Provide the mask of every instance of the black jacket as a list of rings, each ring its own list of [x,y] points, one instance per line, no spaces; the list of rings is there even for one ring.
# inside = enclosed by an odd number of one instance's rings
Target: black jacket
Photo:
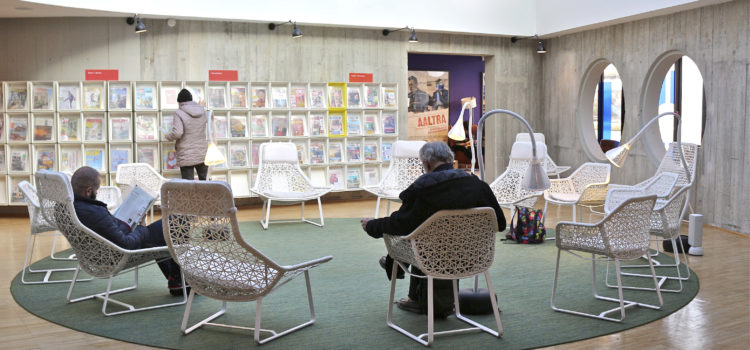
[[[105,203],[78,195],[74,196],[74,207],[79,220],[82,224],[118,246],[127,249],[137,249],[142,248],[144,238],[148,233],[148,228],[140,225],[131,230],[129,225],[110,214]]]
[[[388,217],[370,220],[366,226],[366,233],[375,238],[381,238],[384,233],[395,235],[408,235],[434,213],[440,210],[449,209],[465,209],[477,207],[492,207],[496,213],[499,231],[504,231],[506,224],[505,217],[489,185],[478,178],[461,170],[454,170],[450,164],[443,164],[430,173],[421,176],[399,195],[403,205]]]

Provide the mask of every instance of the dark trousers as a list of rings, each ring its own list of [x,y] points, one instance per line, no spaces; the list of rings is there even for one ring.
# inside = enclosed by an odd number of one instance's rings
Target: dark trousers
[[[149,248],[166,246],[163,231],[162,220],[160,219],[147,226],[148,230],[148,234],[143,241],[142,248]],[[157,263],[161,271],[168,280],[174,281],[177,283],[181,283],[180,266],[172,259],[171,258],[164,260],[157,260]]]
[[[207,178],[208,167],[203,163],[189,166],[181,166],[180,169],[182,179],[190,180],[194,180],[195,171],[197,171],[198,176],[199,180],[206,180]]]
[[[454,298],[451,280],[433,279],[433,292],[434,309],[435,315],[445,315],[454,310]],[[427,278],[422,278],[411,276],[408,295],[409,299],[418,303],[422,312],[426,314],[428,305],[428,283]],[[389,280],[392,278],[391,274],[394,261],[389,255],[386,258],[386,273]],[[425,276],[422,271],[414,266],[410,267],[411,274],[418,276]],[[398,272],[398,278],[403,278],[403,272],[399,267]]]

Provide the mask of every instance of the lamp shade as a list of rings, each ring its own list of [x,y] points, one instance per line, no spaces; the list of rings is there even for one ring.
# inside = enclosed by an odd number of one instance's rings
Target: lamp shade
[[[458,141],[464,141],[466,138],[466,133],[462,124],[463,120],[462,119],[464,118],[459,118],[451,129],[449,130],[448,135],[449,138]]]
[[[142,33],[147,31],[146,27],[142,22],[140,18],[141,17],[136,17],[136,21],[135,32],[138,33]]]
[[[411,34],[409,39],[408,42],[413,43],[419,42],[416,34],[415,29],[412,28],[411,30]]]
[[[625,143],[606,152],[605,155],[610,162],[617,167],[622,167],[628,154],[630,147],[630,143]]]
[[[213,166],[221,164],[227,161],[224,156],[219,150],[215,143],[211,142],[208,146],[207,152],[204,160],[204,164],[208,166]]]
[[[292,38],[299,38],[303,36],[303,35],[301,31],[296,24],[296,21],[293,26]]]
[[[551,186],[550,181],[542,164],[542,160],[539,158],[533,158],[531,162],[523,179],[522,185],[526,190],[531,191],[542,191],[547,189]]]

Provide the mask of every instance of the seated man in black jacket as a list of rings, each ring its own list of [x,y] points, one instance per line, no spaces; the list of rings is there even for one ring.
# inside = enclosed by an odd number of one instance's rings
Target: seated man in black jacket
[[[77,216],[82,224],[118,246],[127,249],[136,249],[158,247],[166,245],[163,233],[162,221],[159,220],[147,226],[139,225],[132,230],[128,224],[114,217],[107,209],[107,205],[100,201],[96,200],[96,195],[101,183],[100,175],[96,170],[90,167],[84,166],[75,171],[71,179],[71,184],[74,194],[74,205]],[[179,266],[171,259],[157,262],[159,267],[164,275],[168,280],[168,287],[171,295],[182,295],[182,281]]]
[[[420,149],[419,155],[426,173],[420,177],[398,196],[402,202],[402,206],[388,217],[377,219],[365,218],[361,220],[362,227],[372,238],[381,238],[384,233],[395,235],[408,235],[435,212],[446,209],[465,209],[477,207],[491,207],[495,210],[499,230],[504,231],[506,224],[505,217],[489,185],[473,175],[461,170],[452,169],[454,156],[447,144],[440,142],[429,142]],[[400,300],[398,304],[399,308],[415,313],[426,314],[427,308],[427,280],[423,278],[411,277],[408,298]],[[444,318],[454,312],[451,280],[436,280],[434,282],[434,308],[436,317]],[[393,262],[389,256],[381,260],[381,266],[385,267],[389,280]],[[411,265],[411,273],[415,275],[423,275],[422,271]]]

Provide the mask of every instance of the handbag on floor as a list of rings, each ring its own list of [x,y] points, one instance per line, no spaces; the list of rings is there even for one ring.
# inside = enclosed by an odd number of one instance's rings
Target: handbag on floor
[[[507,240],[514,240],[518,243],[529,244],[543,243],[545,239],[546,231],[543,221],[543,213],[542,209],[534,210],[524,207],[516,207],[516,214],[511,220],[509,232],[505,235]]]

